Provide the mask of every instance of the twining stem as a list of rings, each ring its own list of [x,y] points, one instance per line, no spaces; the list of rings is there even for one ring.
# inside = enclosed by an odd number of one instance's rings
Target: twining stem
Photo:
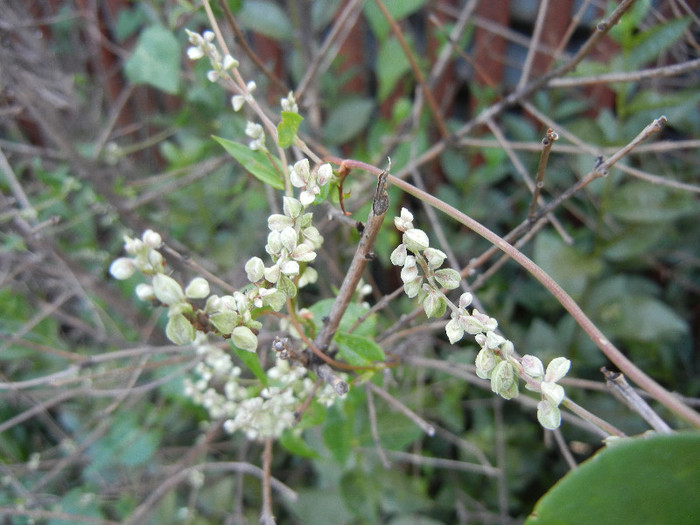
[[[624,373],[632,380],[670,410],[694,426],[700,429],[700,414],[689,407],[647,375],[614,346],[556,281],[530,259],[510,244],[480,223],[450,205],[402,180],[390,175],[387,181],[413,196],[435,207],[495,245],[529,272],[552,293],[606,356]]]

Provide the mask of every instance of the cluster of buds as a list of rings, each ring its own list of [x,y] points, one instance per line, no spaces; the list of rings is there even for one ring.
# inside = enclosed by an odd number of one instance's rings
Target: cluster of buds
[[[249,143],[249,148],[254,151],[267,151],[267,148],[265,144],[265,135],[264,130],[262,125],[249,121],[248,121],[245,129],[245,133],[248,137],[252,139]]]
[[[402,266],[401,275],[405,293],[411,298],[418,297],[428,317],[441,317],[450,307],[451,317],[445,328],[448,339],[453,344],[461,340],[465,334],[472,335],[480,348],[475,364],[477,377],[490,380],[492,391],[509,400],[519,395],[519,376],[525,381],[527,389],[541,394],[537,415],[538,420],[544,428],[557,429],[562,421],[559,407],[565,396],[564,389],[556,383],[569,371],[570,361],[562,357],[552,359],[545,372],[543,364],[537,357],[526,355],[520,358],[515,355],[513,343],[496,332],[498,325],[497,320],[475,309],[467,310],[473,299],[471,293],[463,293],[456,305],[446,297],[441,288],[454,289],[459,285],[460,277],[458,271],[440,268],[447,256],[441,251],[430,247],[428,236],[421,230],[414,228],[412,214],[404,208],[394,221],[397,229],[402,232],[402,243],[390,254],[393,265]]]
[[[298,289],[317,280],[317,272],[307,264],[315,260],[317,250],[324,240],[319,232],[312,224],[312,214],[305,211],[320,191],[321,186],[327,184],[333,173],[329,163],[311,171],[308,159],[303,159],[290,168],[295,186],[301,188],[300,200],[290,197],[283,197],[283,214],[273,214],[268,218],[269,234],[265,248],[273,262],[267,268],[260,257],[252,257],[245,265],[246,275],[251,284],[245,290],[222,296],[210,294],[209,282],[199,276],[183,288],[174,278],[166,274],[163,256],[158,250],[162,244],[161,235],[148,229],[139,240],[125,236],[125,250],[129,257],[120,257],[111,264],[110,273],[119,280],[128,279],[137,269],[151,280],[136,286],[136,294],[143,301],[155,301],[168,308],[167,337],[176,344],[182,345],[194,342],[197,331],[210,332],[231,339],[236,347],[253,352],[258,348],[257,332],[263,325],[253,318],[252,310],[265,308],[280,311],[287,299],[295,297]],[[193,300],[203,301],[204,307],[197,307]]]
[[[445,313],[447,306],[447,299],[441,291],[441,287],[450,290],[459,286],[460,276],[456,270],[441,267],[446,258],[446,254],[440,250],[430,247],[427,234],[423,231],[413,227],[413,215],[406,208],[402,208],[400,216],[394,219],[395,226],[402,234],[402,242],[392,253],[390,257],[391,261],[394,265],[402,267],[401,276],[405,293],[411,298],[417,297],[428,317],[441,317]]]
[[[213,43],[216,34],[211,31],[205,31],[201,35],[186,29],[189,41],[193,45],[187,49],[187,56],[192,60],[198,60],[206,56],[209,60],[213,69],[207,73],[207,78],[212,82],[216,82],[230,70],[239,66],[239,62],[229,54],[222,57],[220,52]]]
[[[307,370],[302,367],[291,367],[288,361],[278,359],[275,365],[266,371],[268,387],[245,385],[246,381],[241,378],[241,369],[234,365],[230,355],[223,350],[206,342],[206,337],[198,336],[197,353],[202,356],[202,361],[198,363],[194,371],[197,378],[185,378],[185,395],[206,410],[211,420],[225,419],[223,429],[230,434],[241,430],[249,440],[263,440],[269,438],[278,438],[284,430],[293,427],[296,421],[298,409],[308,397],[314,394],[314,382],[307,377]],[[328,406],[337,399],[331,387],[327,384],[316,396],[318,401]]]

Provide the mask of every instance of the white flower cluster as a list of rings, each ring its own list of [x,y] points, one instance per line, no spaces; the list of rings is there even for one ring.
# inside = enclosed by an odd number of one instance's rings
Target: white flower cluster
[[[556,383],[568,372],[571,362],[563,357],[555,358],[549,365],[545,374],[542,362],[536,357],[528,355],[519,358],[515,356],[513,343],[496,333],[498,321],[475,309],[470,313],[466,310],[474,298],[468,293],[461,294],[457,305],[453,304],[439,288],[454,289],[459,285],[460,275],[454,270],[439,268],[447,257],[442,251],[430,248],[428,236],[421,230],[414,228],[412,214],[403,207],[400,217],[394,219],[397,229],[403,233],[402,242],[390,255],[393,265],[402,266],[401,276],[406,294],[410,297],[418,297],[428,317],[441,317],[449,306],[451,310],[451,318],[445,328],[449,341],[454,344],[463,338],[465,333],[472,335],[481,349],[476,358],[476,373],[481,379],[490,379],[492,391],[509,400],[519,395],[518,375],[526,381],[526,389],[541,393],[542,397],[538,405],[537,419],[544,428],[557,429],[562,421],[559,407],[565,396],[564,389]]]
[[[201,35],[186,29],[189,41],[193,45],[187,49],[187,55],[192,60],[198,60],[204,57],[208,57],[213,68],[208,72],[207,77],[211,82],[215,82],[225,74],[229,70],[238,67],[239,63],[235,58],[228,54],[222,57],[219,51],[213,43],[216,35],[211,31],[205,31]]]
[[[307,370],[302,367],[291,367],[288,361],[278,359],[275,365],[267,370],[269,386],[264,388],[259,385],[245,386],[245,380],[240,379],[241,369],[234,365],[229,354],[222,350],[203,341],[197,348],[197,352],[204,357],[195,369],[198,379],[185,379],[185,395],[206,409],[212,421],[225,418],[224,427],[225,431],[231,434],[240,430],[251,440],[279,437],[283,431],[294,426],[297,416],[297,410],[314,391],[314,382],[307,377]],[[325,385],[317,395],[319,401],[330,406],[338,397],[329,385]]]
[[[265,135],[263,126],[257,123],[249,121],[246,123],[245,134],[252,139],[249,143],[249,148],[254,151],[267,151],[265,143]]]
[[[120,257],[111,264],[110,273],[119,280],[128,279],[137,269],[152,279],[150,284],[139,284],[136,288],[137,297],[145,301],[157,300],[168,309],[167,337],[176,344],[185,345],[194,341],[197,330],[210,331],[222,336],[231,338],[236,347],[253,352],[257,349],[257,332],[263,324],[253,318],[251,310],[268,307],[275,311],[281,310],[287,299],[295,297],[298,289],[317,280],[317,272],[306,264],[315,260],[317,250],[324,240],[319,232],[312,224],[312,214],[304,211],[320,191],[321,186],[328,183],[332,175],[332,167],[327,163],[312,171],[306,158],[291,167],[294,185],[302,189],[299,200],[284,196],[283,205],[284,214],[273,214],[268,219],[269,233],[265,249],[274,263],[267,268],[260,257],[252,257],[245,265],[246,274],[252,286],[225,296],[211,295],[208,282],[200,277],[193,279],[185,289],[174,279],[166,274],[163,256],[158,250],[162,244],[161,235],[148,229],[139,240],[125,236],[125,250],[130,257]],[[191,303],[192,299],[205,300],[205,308],[197,308]]]
[[[400,216],[394,219],[395,227],[403,233],[402,242],[392,253],[390,257],[391,262],[397,266],[402,266],[401,277],[404,284],[404,291],[410,298],[417,297],[428,317],[440,317],[445,313],[447,305],[446,298],[439,288],[453,289],[459,286],[460,278],[459,273],[452,269],[439,269],[446,258],[445,253],[440,250],[430,247],[427,233],[413,227],[413,215],[406,208],[402,208]]]

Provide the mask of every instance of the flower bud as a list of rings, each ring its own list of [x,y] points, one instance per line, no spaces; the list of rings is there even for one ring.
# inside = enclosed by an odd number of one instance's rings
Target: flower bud
[[[311,245],[314,249],[322,247],[323,242],[323,238],[317,228],[312,226],[308,226],[303,229],[301,233],[306,242]]]
[[[427,317],[440,317],[445,314],[446,308],[446,303],[442,295],[431,290],[423,301],[423,307]]]
[[[543,381],[540,386],[543,395],[548,402],[552,405],[556,407],[560,405],[563,400],[565,396],[565,392],[563,388],[559,385],[553,382]]]
[[[283,199],[283,207],[284,215],[290,218],[295,219],[301,215],[304,209],[302,203],[296,199],[286,196]]]
[[[223,69],[226,70],[232,69],[238,67],[239,63],[236,59],[229,54],[226,54],[223,59]]]
[[[490,349],[494,350],[500,347],[504,343],[506,342],[506,339],[502,336],[491,331],[488,331],[483,345]]]
[[[547,369],[545,375],[545,381],[556,382],[563,378],[569,370],[571,365],[571,361],[563,357],[557,357],[548,364]]]
[[[243,326],[239,326],[234,329],[231,335],[231,339],[236,347],[250,352],[255,352],[258,344],[257,336],[247,327]]]
[[[458,306],[463,309],[470,305],[473,299],[472,293],[466,292],[460,296]]]
[[[540,424],[546,429],[555,430],[561,425],[561,414],[559,408],[550,404],[548,401],[544,400],[538,403],[537,417]]]
[[[245,96],[241,95],[233,95],[231,98],[231,104],[234,111],[237,112],[242,108],[246,100]]]
[[[521,360],[521,364],[523,368],[524,373],[528,376],[537,381],[541,381],[544,376],[544,368],[543,364],[541,360],[535,356],[529,355],[524,355]]]
[[[417,267],[418,266],[406,264],[402,269],[400,273],[401,280],[405,283],[416,280],[419,276],[419,273]]]
[[[136,269],[135,263],[132,259],[124,257],[120,257],[113,261],[110,266],[109,272],[114,278],[119,280],[123,280],[127,279],[133,275]]]
[[[252,283],[258,282],[263,278],[264,272],[264,264],[262,260],[258,257],[253,257],[249,259],[245,265],[245,269],[247,276],[248,280]]]
[[[189,344],[195,340],[195,329],[187,319],[182,315],[176,315],[171,317],[170,316],[166,329],[166,335],[168,339],[177,345],[184,345]]]
[[[280,277],[280,267],[277,263],[271,267],[264,269],[263,273],[266,281],[273,283],[277,283]]]
[[[333,175],[333,171],[331,165],[327,163],[320,165],[317,171],[317,183],[319,186],[323,186],[328,183],[331,179]]]
[[[230,334],[239,323],[240,321],[240,316],[236,313],[232,311],[226,311],[213,314],[209,316],[210,323],[222,334],[226,335]]]
[[[458,287],[460,282],[460,273],[453,269],[442,269],[435,272],[435,278],[441,286],[447,289],[454,289]]]
[[[446,334],[451,344],[453,344],[461,340],[464,334],[464,330],[462,329],[458,319],[454,316],[447,324],[445,328]]]
[[[446,258],[446,254],[440,250],[433,248],[426,248],[423,254],[426,259],[428,263],[428,267],[433,270],[439,268],[443,263]]]
[[[394,223],[396,227],[399,231],[404,232],[408,230],[413,228],[413,216],[411,212],[405,208],[401,208],[400,217],[394,217]]]
[[[138,298],[142,301],[152,301],[155,297],[152,285],[141,283],[135,287],[135,292]]]
[[[281,264],[280,269],[283,274],[288,275],[297,275],[300,270],[299,264],[295,261],[291,260],[285,262]]]
[[[406,230],[402,237],[403,242],[407,247],[407,249],[415,253],[420,252],[429,247],[429,239],[426,233],[419,229],[413,228]]]
[[[296,230],[292,227],[288,227],[280,232],[280,238],[282,245],[287,251],[291,253],[296,247],[298,240],[298,236]]]
[[[390,260],[393,265],[399,266],[403,266],[406,260],[407,256],[407,250],[405,245],[402,243],[395,248],[390,256]]]
[[[142,240],[146,246],[153,249],[157,249],[161,247],[162,243],[162,239],[161,235],[150,229],[145,230],[142,235]]]
[[[487,348],[483,348],[478,354],[475,361],[476,371],[477,374],[480,378],[485,379],[489,377],[491,372],[498,363],[498,359],[493,352]]]
[[[162,303],[166,305],[172,305],[184,300],[185,296],[181,286],[172,278],[164,274],[159,274],[154,275],[152,283],[156,298]]]
[[[210,287],[208,282],[204,278],[200,277],[196,277],[190,282],[185,290],[186,297],[193,299],[202,299],[208,297],[210,293]]]
[[[316,253],[310,245],[305,243],[300,243],[294,250],[290,255],[295,260],[301,262],[313,262],[316,258]]]
[[[494,368],[491,374],[491,388],[494,393],[501,394],[508,391],[512,386],[512,384],[515,380],[515,374],[512,365],[506,361],[500,361]]]
[[[421,286],[423,279],[419,277],[409,282],[404,282],[404,291],[409,298],[412,298],[417,296],[421,289]]]
[[[153,273],[160,273],[165,266],[164,259],[161,253],[158,250],[150,249],[147,255],[148,263],[150,266],[150,271]]]
[[[309,183],[311,177],[309,159],[305,158],[294,164],[293,169],[294,174],[299,178],[302,183],[294,186],[301,187]],[[291,178],[291,172],[290,175]]]

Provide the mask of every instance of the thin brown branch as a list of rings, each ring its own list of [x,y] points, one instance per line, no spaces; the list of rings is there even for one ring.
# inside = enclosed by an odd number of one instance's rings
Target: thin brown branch
[[[239,44],[248,57],[254,62],[257,67],[272,83],[281,93],[286,95],[289,89],[273,72],[269,70],[255,52],[248,44],[245,35],[238,25],[229,7],[229,3],[224,0],[219,0],[219,6],[223,11],[227,22],[233,31]]]
[[[655,381],[640,369],[617,348],[613,345],[560,285],[530,259],[510,244],[480,223],[467,215],[433,196],[419,190],[413,186],[390,175],[389,181],[411,195],[427,202],[484,238],[506,253],[525,269],[556,297],[560,303],[571,315],[596,345],[619,369],[671,411],[694,426],[700,429],[700,414],[689,407]]]
[[[413,53],[405,38],[401,29],[388,10],[382,0],[374,0],[376,4],[389,24],[403,51],[409,62],[415,78],[419,84],[432,113],[441,136],[445,139],[451,135],[447,127],[440,109],[436,101],[432,90],[427,83],[421,70],[413,55]]]
[[[533,194],[528,217],[532,223],[534,220],[538,204],[538,200],[544,184],[544,179],[545,171],[551,149],[555,141],[558,140],[558,134],[550,128],[546,131],[545,136],[542,140],[542,149],[535,182],[535,190]]]
[[[315,346],[322,350],[327,349],[339,325],[340,321],[350,302],[360,280],[367,262],[373,258],[372,250],[389,205],[388,196],[386,192],[386,180],[389,175],[387,170],[379,174],[378,184],[369,216],[350,266],[329,313],[327,320],[314,341]]]
[[[550,88],[571,87],[619,82],[635,82],[648,79],[660,78],[680,75],[700,69],[700,59],[695,59],[684,62],[661,67],[629,72],[617,72],[581,77],[554,78],[549,81],[546,86]]]
[[[412,421],[424,432],[429,436],[433,436],[435,432],[434,427],[409,408],[387,392],[379,387],[370,382],[365,383],[371,391],[383,399],[393,408],[401,413]]]
[[[648,404],[627,382],[623,374],[615,372],[603,367],[601,370],[606,380],[606,385],[611,392],[619,399],[623,401],[626,405],[642,417],[656,431],[663,434],[671,434],[673,431],[669,426]]]
[[[260,521],[263,525],[275,525],[276,521],[272,509],[271,476],[272,450],[273,440],[269,438],[264,442],[263,461],[262,494],[262,505]]]

